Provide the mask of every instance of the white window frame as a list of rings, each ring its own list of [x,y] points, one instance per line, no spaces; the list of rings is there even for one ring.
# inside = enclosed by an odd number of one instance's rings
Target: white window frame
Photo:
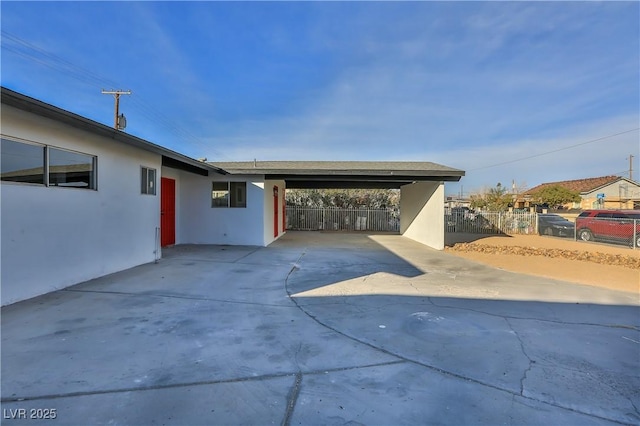
[[[141,166],[141,194],[146,195],[150,195],[157,196],[157,169],[145,166]],[[149,171],[153,172],[153,178],[151,181],[149,178]]]

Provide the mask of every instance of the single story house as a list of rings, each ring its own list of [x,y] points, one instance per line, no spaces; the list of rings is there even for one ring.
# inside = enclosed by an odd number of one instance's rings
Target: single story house
[[[623,177],[615,176],[604,176],[600,177],[554,182],[544,183],[528,190],[519,196],[516,201],[514,207],[519,208],[527,208],[534,205],[533,194],[546,187],[557,185],[570,190],[580,193],[581,201],[564,205],[565,209],[640,209],[640,183]]]
[[[1,88],[1,225],[1,303],[5,305],[63,288],[87,280],[161,259],[162,247],[177,244],[217,244],[267,246],[285,233],[285,188],[321,187],[401,188],[401,234],[437,249],[444,249],[444,181],[457,181],[464,175],[463,171],[428,162],[279,162],[209,163],[197,160],[113,128],[8,89]]]

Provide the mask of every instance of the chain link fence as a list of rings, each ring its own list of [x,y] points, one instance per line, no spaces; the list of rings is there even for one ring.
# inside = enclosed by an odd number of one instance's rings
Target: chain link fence
[[[480,234],[531,234],[536,233],[537,225],[537,220],[536,213],[524,212],[477,212],[466,209],[456,208],[445,209],[445,232],[469,233]]]
[[[583,241],[597,241],[610,243],[627,245],[634,248],[640,248],[640,219],[605,217],[578,217],[576,220],[576,239]]]

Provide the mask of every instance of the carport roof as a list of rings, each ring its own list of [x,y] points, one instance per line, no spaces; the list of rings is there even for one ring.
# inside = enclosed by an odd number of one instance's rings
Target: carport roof
[[[266,179],[285,180],[288,188],[306,189],[311,188],[398,188],[404,185],[419,181],[458,181],[466,173],[461,170],[430,162],[342,161],[251,161],[249,162],[214,162],[210,164],[226,171],[231,175],[264,175]]]

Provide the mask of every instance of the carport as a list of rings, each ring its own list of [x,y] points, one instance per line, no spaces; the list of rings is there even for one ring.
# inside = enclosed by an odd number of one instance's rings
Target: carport
[[[384,162],[362,161],[255,161],[251,162],[216,162],[210,164],[224,170],[231,175],[254,175],[263,176],[265,181],[284,181],[287,189],[400,189],[400,233],[406,237],[439,250],[444,249],[444,182],[457,182],[465,173],[464,171],[431,162]]]

